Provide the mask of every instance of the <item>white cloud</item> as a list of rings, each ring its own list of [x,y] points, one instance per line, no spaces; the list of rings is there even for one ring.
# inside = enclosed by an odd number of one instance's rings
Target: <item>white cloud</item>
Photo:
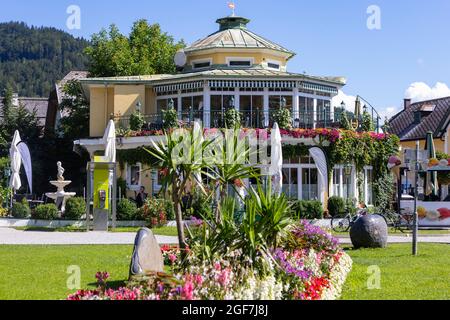
[[[450,88],[444,83],[438,82],[432,87],[428,86],[425,82],[416,82],[411,84],[405,92],[405,98],[411,99],[413,103],[416,102],[429,100],[441,98],[450,96]]]
[[[401,110],[397,107],[394,106],[390,107],[389,107],[379,110],[379,112],[381,119],[381,120],[383,124],[386,118],[389,119],[391,118],[399,112]]]
[[[349,95],[345,94],[342,90],[339,90],[338,95],[332,98],[332,106],[335,107],[340,107],[343,101],[346,105],[346,109],[349,111],[354,112],[355,108],[355,106],[356,96]]]

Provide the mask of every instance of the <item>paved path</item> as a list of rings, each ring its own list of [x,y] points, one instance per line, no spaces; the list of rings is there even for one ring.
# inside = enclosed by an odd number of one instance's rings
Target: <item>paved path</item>
[[[95,232],[45,232],[23,231],[7,228],[0,228],[0,245],[115,245],[133,244],[137,233],[117,233]],[[156,236],[157,240],[159,244],[173,244],[178,242],[177,237],[160,236]]]
[[[135,239],[136,233],[116,233],[94,232],[49,232],[27,231],[21,231],[9,228],[0,228],[0,245],[110,245],[133,244]],[[433,235],[431,236],[419,236],[419,242],[426,243],[443,243],[450,244],[450,235]],[[404,236],[389,236],[388,243],[411,243],[412,238]],[[163,236],[156,236],[157,240],[161,244],[174,244],[178,242],[177,237]],[[350,238],[346,237],[340,237],[339,239],[342,244],[351,244]]]

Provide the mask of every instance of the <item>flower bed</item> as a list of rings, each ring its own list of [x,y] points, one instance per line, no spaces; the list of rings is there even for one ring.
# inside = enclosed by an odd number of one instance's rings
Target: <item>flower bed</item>
[[[337,240],[320,228],[311,225],[305,220],[290,227],[288,233],[279,246],[258,257],[256,261],[242,260],[242,251],[238,248],[232,248],[224,255],[212,257],[213,263],[201,259],[195,249],[188,251],[186,260],[181,264],[180,249],[167,246],[162,248],[165,263],[172,266],[173,275],[157,273],[138,278],[128,283],[127,287],[116,290],[107,289],[104,277],[99,277],[99,289],[92,291],[80,291],[68,298],[72,300],[196,300],[330,300],[339,298],[345,280],[352,267],[352,260],[339,246]]]

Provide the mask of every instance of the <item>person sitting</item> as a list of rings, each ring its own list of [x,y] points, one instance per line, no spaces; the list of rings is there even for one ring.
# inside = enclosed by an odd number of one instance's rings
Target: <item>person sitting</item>
[[[149,194],[145,193],[145,187],[143,186],[142,185],[138,194],[137,192],[136,199],[136,204],[138,208],[144,207],[143,206]]]

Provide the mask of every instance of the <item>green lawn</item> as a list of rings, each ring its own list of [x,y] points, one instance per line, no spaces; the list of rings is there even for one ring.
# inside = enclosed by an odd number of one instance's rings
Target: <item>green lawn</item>
[[[450,299],[450,245],[428,244],[419,244],[419,256],[415,257],[411,256],[411,244],[392,244],[386,249],[373,249],[355,250],[349,249],[348,251],[354,262],[353,269],[345,285],[342,298],[346,300],[373,300],[386,299],[390,300],[409,299],[417,300]],[[368,266],[378,265],[381,272],[381,290],[367,290],[368,272]]]
[[[0,300],[9,299],[30,299],[34,300],[43,299],[63,299],[74,290],[67,289],[66,283],[69,276],[66,271],[69,266],[76,265],[81,266],[81,288],[95,288],[95,272],[100,271],[108,271],[115,286],[121,286],[128,276],[128,269],[132,252],[132,246],[0,246]],[[450,245],[419,244],[419,257],[411,257],[411,245],[390,245],[387,249],[354,250],[347,249],[354,262],[353,270],[348,279],[343,292],[343,299],[446,299],[450,299]],[[368,279],[367,268],[373,265],[379,265],[381,272],[381,290],[368,290],[366,284]]]
[[[108,271],[111,275],[111,281],[119,281],[118,285],[128,278],[128,269],[131,259],[133,246],[129,246],[0,246],[0,300],[26,300],[48,300],[63,299],[75,290],[68,290],[66,283],[69,276],[66,272],[68,267],[74,265],[80,266],[81,274],[81,288],[95,288],[95,272],[100,271]]]

